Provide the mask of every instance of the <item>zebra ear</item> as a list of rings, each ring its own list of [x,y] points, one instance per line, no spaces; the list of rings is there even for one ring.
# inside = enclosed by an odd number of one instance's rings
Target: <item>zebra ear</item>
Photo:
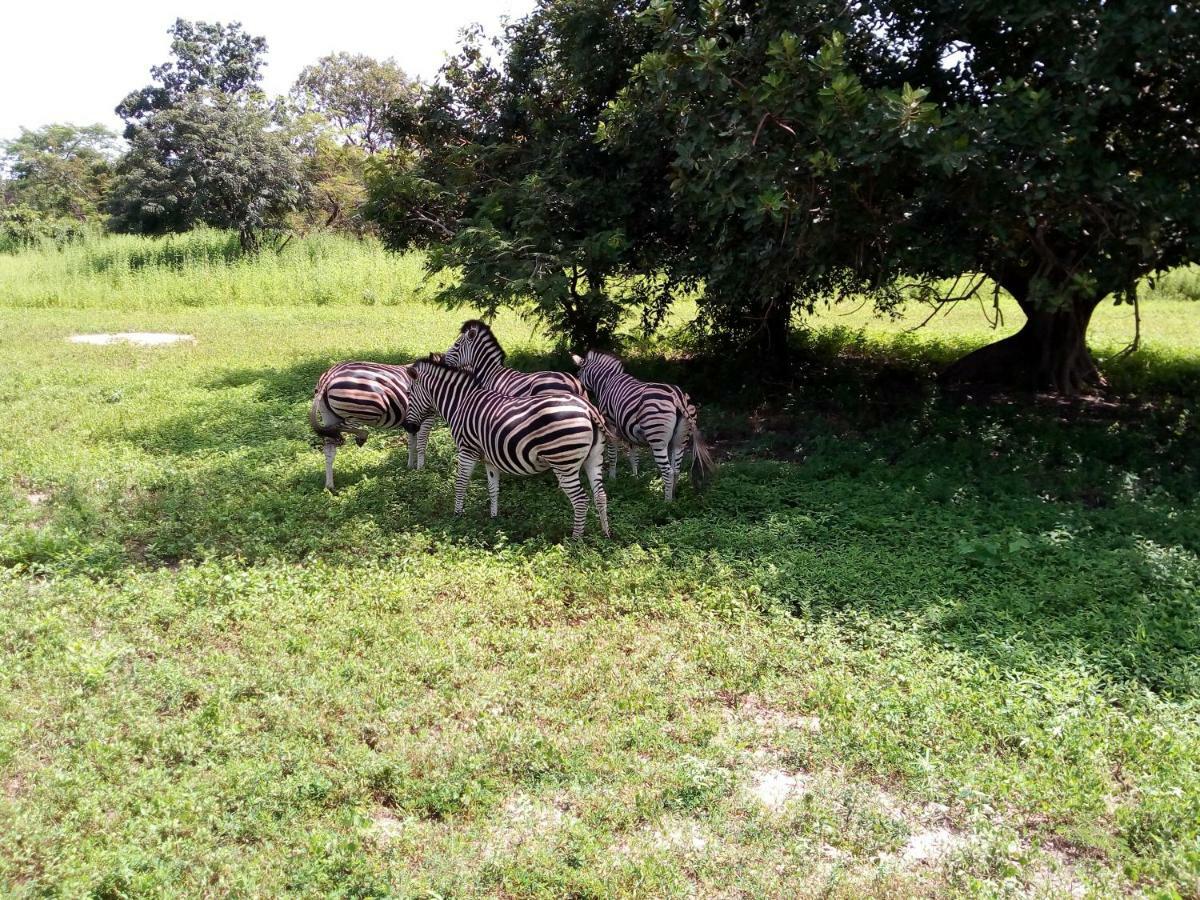
[[[578,367],[582,367],[584,362],[583,358],[576,354],[572,353],[571,357],[573,361]]]

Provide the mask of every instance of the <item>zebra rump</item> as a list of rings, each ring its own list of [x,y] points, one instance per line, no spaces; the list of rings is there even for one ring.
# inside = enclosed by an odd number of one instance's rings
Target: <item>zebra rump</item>
[[[319,378],[308,417],[313,431],[323,439],[326,459],[326,487],[333,491],[333,462],[337,448],[343,445],[345,432],[353,434],[358,445],[362,446],[368,438],[367,428],[395,429],[406,426],[412,386],[412,376],[407,366],[355,361],[335,364]],[[434,420],[429,418],[415,424],[410,431],[409,448],[409,468],[423,468],[425,445]]]

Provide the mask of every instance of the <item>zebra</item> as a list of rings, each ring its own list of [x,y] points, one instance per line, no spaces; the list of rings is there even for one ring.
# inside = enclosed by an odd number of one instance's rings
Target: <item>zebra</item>
[[[529,397],[551,392],[567,392],[586,399],[587,395],[581,381],[572,374],[554,371],[526,373],[503,366],[507,354],[500,345],[489,325],[479,320],[467,320],[461,327],[459,336],[444,356],[444,362],[448,365],[472,370],[485,388],[514,397]]]
[[[447,421],[458,451],[458,470],[455,485],[455,515],[463,512],[468,481],[480,459],[486,468],[491,517],[498,516],[499,474],[530,475],[551,470],[574,508],[572,538],[579,538],[583,533],[589,501],[579,479],[582,468],[590,484],[603,534],[610,537],[606,493],[602,481],[605,429],[602,415],[587,399],[561,392],[520,399],[488,389],[470,372],[431,358],[410,365],[413,382],[408,418],[410,426],[436,413]]]
[[[408,468],[424,468],[426,444],[434,423],[432,415],[420,420],[414,428],[409,428],[405,419],[410,407],[412,376],[408,366],[355,361],[336,363],[319,378],[309,413],[309,422],[314,432],[324,440],[325,470],[325,485],[327,490],[334,491],[333,465],[337,449],[345,443],[344,432],[352,433],[358,446],[362,446],[368,438],[367,426],[388,429],[404,426],[410,432],[408,444]]]
[[[636,476],[638,465],[638,446],[648,444],[663,479],[664,497],[669,502],[673,500],[683,455],[690,441],[692,448],[693,466],[699,466],[698,477],[702,477],[712,470],[711,456],[697,426],[697,408],[683,390],[674,385],[643,382],[626,373],[619,358],[605,351],[589,350],[584,357],[572,354],[583,384],[588,388],[605,417],[610,434],[629,447],[630,462]],[[616,445],[610,442],[608,450],[609,478],[614,477],[616,470]]]

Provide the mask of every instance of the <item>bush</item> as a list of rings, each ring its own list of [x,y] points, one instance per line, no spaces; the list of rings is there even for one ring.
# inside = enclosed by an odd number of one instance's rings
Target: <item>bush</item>
[[[24,204],[0,207],[0,252],[12,253],[31,248],[53,246],[59,250],[70,243],[80,241],[94,233],[94,229],[85,224],[70,218],[47,216]]]

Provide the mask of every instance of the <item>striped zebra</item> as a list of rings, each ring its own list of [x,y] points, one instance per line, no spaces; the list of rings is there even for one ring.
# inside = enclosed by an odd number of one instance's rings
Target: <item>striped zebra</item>
[[[560,392],[525,398],[513,397],[485,388],[473,373],[430,358],[410,365],[414,381],[409,409],[409,422],[415,424],[436,413],[446,420],[458,450],[458,470],[455,485],[455,515],[462,514],[468,482],[480,459],[486,468],[491,517],[498,516],[499,474],[530,475],[551,470],[574,508],[572,536],[578,539],[583,533],[589,501],[580,481],[581,468],[589,480],[603,534],[610,535],[607,513],[607,499],[602,480],[605,433],[603,417],[587,399]]]
[[[415,428],[409,428],[406,421],[410,406],[412,375],[407,366],[354,361],[338,363],[326,371],[318,380],[309,414],[310,425],[315,433],[324,439],[326,489],[334,490],[333,465],[337,449],[345,443],[344,432],[353,434],[358,446],[362,446],[368,438],[367,426],[386,429],[404,427],[410,431],[408,468],[423,468],[428,437],[434,423],[432,415],[418,421]]]
[[[553,371],[526,373],[504,366],[506,354],[488,324],[478,320],[470,320],[463,323],[459,336],[444,356],[445,363],[451,366],[470,369],[487,389],[515,397],[537,396],[549,392],[566,392],[586,398],[584,387],[576,376],[568,373]]]
[[[690,442],[692,449],[693,465],[699,468],[697,475],[700,479],[712,470],[712,460],[697,425],[697,409],[685,392],[673,385],[643,382],[625,372],[623,364],[615,355],[591,349],[584,357],[571,356],[579,368],[581,380],[591,393],[605,418],[611,435],[628,445],[631,465],[636,476],[638,447],[648,444],[663,479],[664,496],[668,502],[673,500],[683,456]],[[608,457],[610,478],[616,475],[616,445],[610,442]]]

